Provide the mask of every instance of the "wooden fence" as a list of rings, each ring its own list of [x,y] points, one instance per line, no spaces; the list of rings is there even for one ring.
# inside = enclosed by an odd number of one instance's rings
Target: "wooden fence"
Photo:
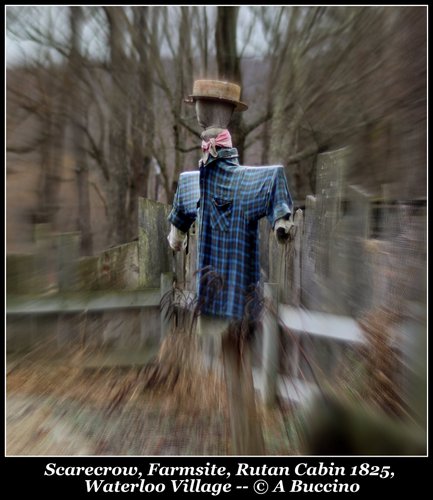
[[[316,194],[298,205],[293,218],[297,229],[294,241],[284,246],[277,244],[265,219],[260,224],[261,269],[267,295],[278,316],[268,313],[263,322],[262,332],[257,335],[254,350],[255,379],[266,400],[271,402],[278,391],[293,400],[304,400],[314,387],[301,353],[308,352],[325,373],[331,374],[335,361],[364,339],[357,319],[379,306],[404,311],[399,337],[405,351],[410,352],[410,332],[418,325],[418,337],[424,342],[425,311],[426,213],[422,202],[400,204],[385,197],[379,200],[355,185],[346,185],[345,174],[350,164],[350,150],[346,148],[318,156]],[[150,341],[157,344],[169,326],[166,316],[160,313],[160,298],[171,288],[173,276],[184,289],[194,293],[197,250],[197,234],[194,224],[189,233],[187,252],[173,254],[166,239],[169,229],[167,218],[170,207],[147,199],[139,199],[138,240],[108,249],[95,257],[79,258],[79,233],[52,234],[46,225],[35,226],[36,251],[32,255],[7,255],[7,351],[25,349],[44,335],[55,334],[60,343],[73,342],[82,330],[82,320],[86,318],[86,335],[94,343],[127,346],[143,345]]]

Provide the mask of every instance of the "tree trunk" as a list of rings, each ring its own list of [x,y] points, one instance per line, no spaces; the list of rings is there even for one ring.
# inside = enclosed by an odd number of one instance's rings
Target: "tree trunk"
[[[48,69],[48,75],[41,75],[42,80],[39,84],[42,94],[40,98],[42,102],[43,112],[39,115],[42,138],[39,151],[40,163],[40,172],[37,191],[37,204],[33,219],[33,223],[53,223],[59,206],[58,197],[61,175],[62,158],[65,127],[65,114],[63,108],[64,104],[62,100],[63,95],[58,96],[58,89],[56,89],[56,79],[51,77],[50,69]],[[66,84],[65,80],[61,80],[61,84]]]
[[[82,79],[83,62],[80,53],[79,44],[81,33],[82,12],[80,7],[70,7],[71,53],[70,51],[69,68],[71,109],[72,127],[72,138],[74,150],[75,169],[78,195],[78,210],[77,225],[78,230],[81,234],[81,255],[92,255],[93,251],[93,240],[91,228],[90,210],[89,175],[85,142],[84,121],[83,96],[80,86]]]
[[[237,22],[239,7],[233,7],[217,7],[217,15],[215,39],[218,74],[220,79],[229,81],[238,84],[242,87],[242,77],[240,63],[240,59],[237,53],[236,41],[237,39]],[[241,113],[234,112],[230,127],[234,147],[238,149],[241,163],[245,147],[245,134],[243,118]]]
[[[153,84],[149,77],[150,69],[150,58],[146,46],[148,34],[148,7],[142,7],[134,9],[134,33],[135,47],[138,56],[136,60],[135,74],[132,78],[136,75],[133,97],[132,116],[132,133],[131,174],[128,211],[129,233],[134,237],[137,230],[138,204],[138,197],[148,197],[148,183],[152,160],[153,140],[155,125],[155,120],[153,104]]]
[[[240,63],[237,51],[236,43],[237,37],[237,22],[239,7],[230,7],[218,7],[217,11],[216,32],[216,53],[219,77],[223,79],[227,79],[235,83],[241,84],[242,78],[241,79]]]
[[[186,135],[185,130],[177,121],[181,115],[183,98],[192,87],[193,61],[191,42],[191,19],[189,7],[181,7],[181,14],[179,28],[179,37],[176,67],[177,76],[176,81],[175,101],[173,106],[174,111],[173,139],[175,151],[175,163],[172,183],[170,193],[167,193],[168,199],[168,203],[172,203],[177,186],[178,179],[183,167],[184,156],[179,149],[185,146]]]
[[[38,201],[35,215],[33,223],[48,223],[53,221],[57,208],[55,174],[53,166],[53,150],[55,146],[53,106],[53,102],[47,102],[45,111],[41,121],[41,125],[43,137],[40,150],[40,169],[38,192]]]
[[[124,30],[122,9],[118,7],[105,7],[109,28],[110,66],[112,79],[111,84],[109,146],[109,166],[111,173],[110,192],[110,201],[109,205],[110,211],[110,244],[120,244],[126,242],[128,238],[127,193],[129,188],[128,159],[126,127],[127,108],[124,87],[127,82],[125,80],[126,58],[123,48],[123,38]]]
[[[270,139],[270,120],[266,120],[263,125],[262,140],[262,150],[261,165],[265,165],[269,162]],[[272,105],[271,92],[268,92],[267,101],[267,113],[271,113]],[[269,90],[271,87],[269,84]]]

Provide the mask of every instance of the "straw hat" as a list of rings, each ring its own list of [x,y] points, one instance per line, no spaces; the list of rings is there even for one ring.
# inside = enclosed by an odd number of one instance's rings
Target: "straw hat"
[[[230,82],[215,80],[195,80],[193,88],[193,93],[184,101],[188,103],[193,103],[198,99],[202,99],[219,101],[231,103],[235,105],[235,111],[244,111],[248,109],[248,106],[244,103],[240,101],[241,90],[240,86]]]

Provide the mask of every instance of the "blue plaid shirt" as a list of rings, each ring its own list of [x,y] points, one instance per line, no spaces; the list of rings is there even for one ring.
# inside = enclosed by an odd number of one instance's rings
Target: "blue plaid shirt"
[[[258,220],[266,216],[273,227],[277,219],[290,216],[292,204],[283,166],[251,167],[239,166],[237,148],[220,148],[216,159],[210,155],[206,163],[201,162],[199,171],[181,173],[174,200],[173,207],[168,219],[173,225],[185,233],[197,218],[199,231],[198,248],[198,297],[201,313],[239,319],[244,315],[246,304],[255,304],[248,298],[253,296],[260,279]]]

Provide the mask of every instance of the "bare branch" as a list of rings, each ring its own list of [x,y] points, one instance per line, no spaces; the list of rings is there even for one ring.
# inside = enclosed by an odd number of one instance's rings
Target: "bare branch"
[[[253,29],[255,28],[255,24],[257,16],[257,11],[253,8],[249,10],[252,10],[253,14],[253,19],[250,24],[246,37],[244,44],[240,52],[239,57],[241,60],[243,56],[246,49],[250,42],[252,33],[253,33]]]
[[[191,152],[196,150],[200,150],[202,148],[199,146],[193,146],[189,148],[184,148],[177,146],[179,147],[176,147],[177,150],[183,153],[186,153]]]
[[[288,165],[300,162],[300,161],[310,157],[316,155],[319,150],[318,144],[314,144],[297,153],[290,156],[285,161],[286,165]]]
[[[28,154],[37,151],[41,144],[45,141],[46,141],[46,138],[42,136],[37,139],[37,140],[30,144],[25,146],[7,146],[6,150],[8,153],[19,154]]]
[[[103,204],[106,216],[108,216],[108,207],[107,202],[105,198],[102,194],[98,186],[94,181],[90,181],[90,185],[94,188],[96,192]]]
[[[185,120],[185,119],[179,116],[178,119],[179,123],[190,132],[195,136],[200,139],[201,139],[201,133],[189,125]]]
[[[105,179],[108,181],[110,180],[110,175],[108,167],[104,157],[104,153],[101,147],[97,145],[97,144],[90,131],[88,127],[79,122],[73,124],[85,133],[86,137],[88,140],[90,145],[90,149],[88,151],[89,155],[95,160],[100,167]]]
[[[256,120],[249,124],[244,126],[245,127],[243,129],[246,137],[248,135],[261,125],[272,118],[274,112],[270,109],[265,113],[258,117]]]

